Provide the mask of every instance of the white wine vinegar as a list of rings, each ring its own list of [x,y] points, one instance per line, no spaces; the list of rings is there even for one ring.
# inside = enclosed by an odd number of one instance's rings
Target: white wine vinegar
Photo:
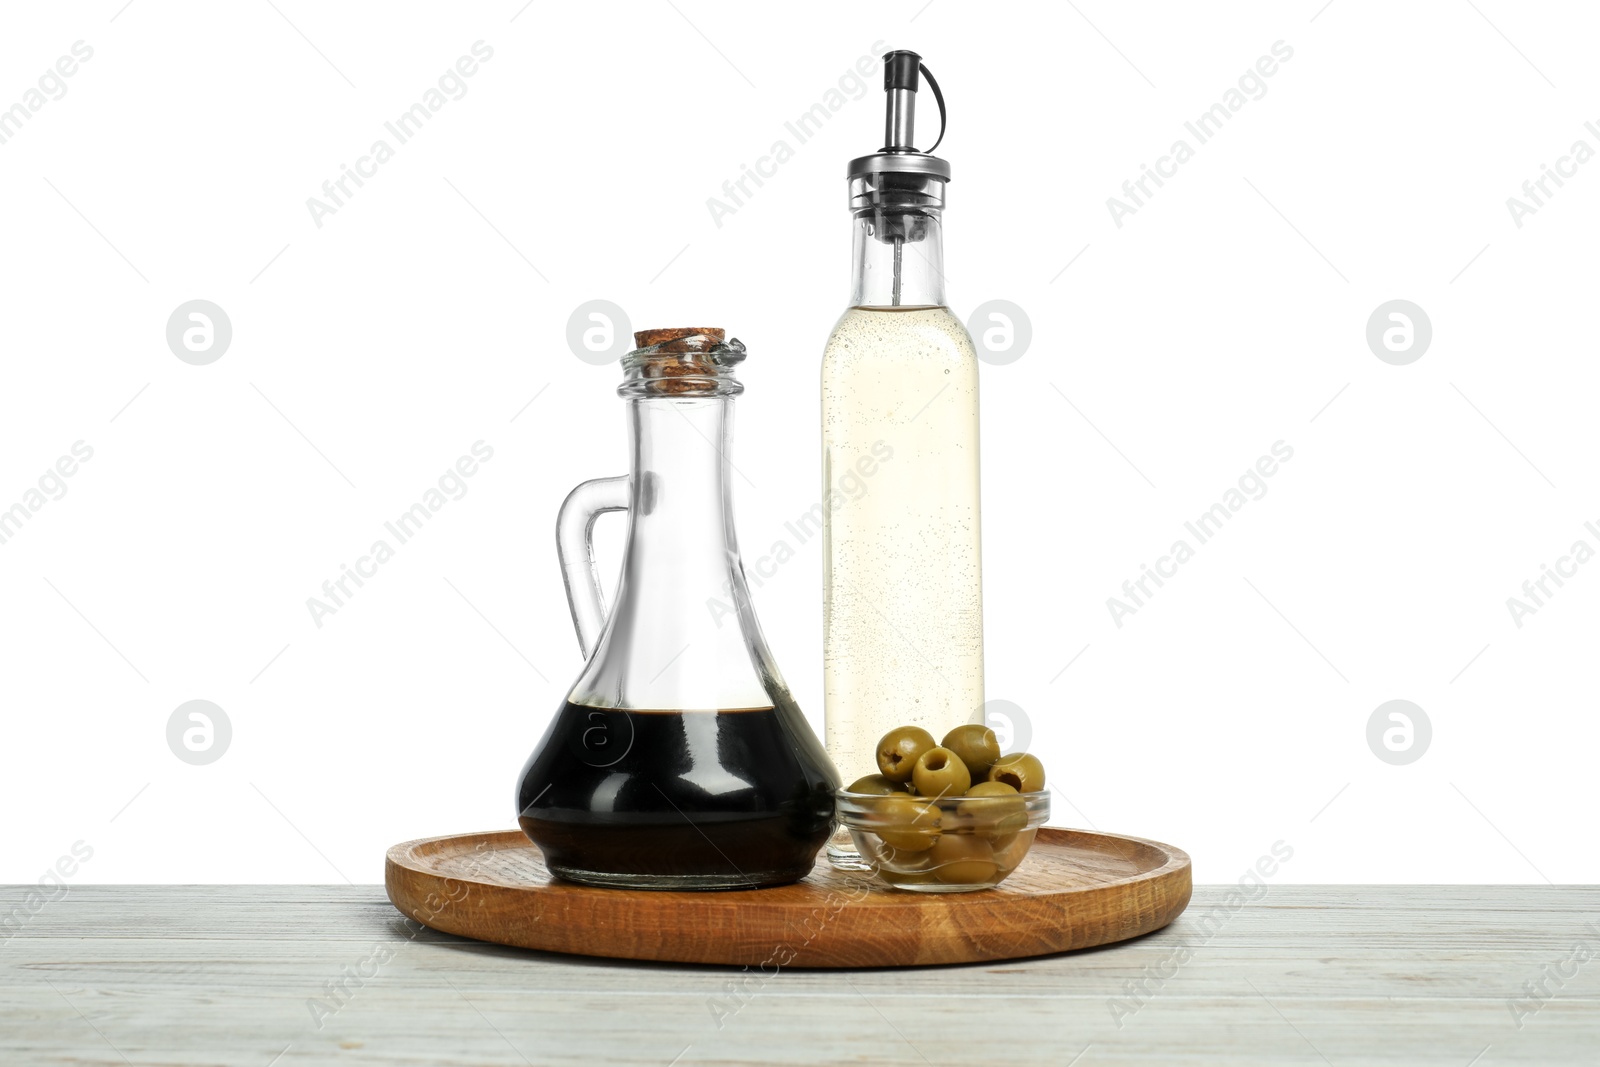
[[[826,345],[821,373],[825,484],[838,506],[824,506],[824,662],[826,747],[845,784],[877,770],[873,754],[877,740],[896,725],[921,725],[938,740],[958,724],[981,721],[984,696],[981,573],[978,371],[974,347],[962,323],[945,307],[852,307],[843,314]],[[852,474],[862,484],[856,493],[831,493]]]

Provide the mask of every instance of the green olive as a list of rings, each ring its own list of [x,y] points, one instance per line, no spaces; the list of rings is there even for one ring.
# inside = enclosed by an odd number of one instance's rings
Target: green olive
[[[908,796],[890,795],[874,803],[874,829],[885,844],[898,852],[917,852],[931,849],[940,835],[941,817],[937,807]]]
[[[1034,841],[1037,832],[1031,830],[1021,832],[994,839],[991,843],[995,860],[1002,874],[1008,874],[1020,864]]]
[[[974,779],[981,779],[1002,754],[994,730],[980,724],[967,724],[951,730],[943,739],[940,746],[955,752],[966,766]]]
[[[1005,783],[1022,793],[1038,792],[1045,787],[1046,778],[1043,766],[1038,758],[1028,753],[1017,753],[1001,757],[990,769],[987,775],[988,781]]]
[[[948,834],[940,837],[930,852],[929,866],[940,883],[969,885],[985,883],[995,880],[999,872],[991,847],[982,837],[968,834]]]
[[[910,851],[884,846],[877,858],[878,869],[900,874],[925,873],[928,869],[929,849]]]
[[[1028,820],[1025,802],[1016,789],[1003,781],[988,781],[975,784],[968,790],[956,809],[961,823],[971,825],[976,832],[994,841],[1009,837],[1025,828]]]
[[[902,726],[888,732],[878,743],[876,750],[876,762],[883,776],[894,782],[905,782],[911,779],[913,770],[917,760],[923,753],[935,747],[933,736],[922,728],[913,726]]]
[[[881,861],[881,856],[893,851],[879,839],[876,834],[869,831],[852,829],[850,833],[852,840],[858,851],[862,862],[871,867],[876,867]]]
[[[893,781],[882,775],[875,774],[861,777],[851,784],[847,791],[851,793],[882,796],[907,793],[905,784]]]
[[[934,798],[960,796],[971,786],[971,776],[966,766],[954,752],[942,747],[933,747],[922,753],[917,760],[913,769],[912,780],[919,795]]]

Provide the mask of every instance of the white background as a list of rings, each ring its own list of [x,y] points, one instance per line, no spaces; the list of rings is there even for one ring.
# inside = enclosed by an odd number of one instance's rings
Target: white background
[[[880,80],[802,146],[782,126],[819,101],[877,43],[920,50],[950,99],[947,265],[956,312],[999,298],[1026,309],[1034,339],[1020,360],[982,368],[988,695],[1020,704],[1059,787],[1054,822],[1153,836],[1189,850],[1200,882],[1231,881],[1280,838],[1295,849],[1280,881],[1597,881],[1592,835],[1597,564],[1585,568],[1518,629],[1505,603],[1598,519],[1592,298],[1600,162],[1585,167],[1518,229],[1505,202],[1600,120],[1595,14],[1583,6],[1451,1],[963,7],[952,0],[778,9],[742,3],[331,5],[107,0],[87,5],[7,5],[0,34],[0,106],[11,106],[79,39],[95,54],[0,150],[4,390],[0,390],[0,508],[16,503],[80,439],[95,455],[0,551],[1,880],[33,881],[78,839],[94,848],[80,882],[380,881],[384,848],[409,837],[512,825],[513,778],[580,666],[553,550],[554,511],[572,484],[626,467],[617,368],[585,364],[566,346],[566,320],[584,300],[614,300],[637,326],[721,324],[749,344],[735,451],[738,519],[748,561],[819,496],[818,357],[848,291],[844,164],[882,138]],[[821,731],[819,554],[815,540],[754,593],[758,612],[792,689]],[[1145,608],[1115,627],[1105,602],[1280,439],[1295,457]],[[305,604],[480,439],[495,455],[430,525],[319,630]],[[466,87],[319,229],[305,205],[481,39],[495,51]],[[1294,56],[1138,213],[1114,225],[1106,204],[1281,40]],[[232,347],[209,367],[180,363],[164,340],[168,315],[196,297],[221,304],[233,323]],[[1434,727],[1430,749],[1407,767],[1380,762],[1365,741],[1372,709],[1396,697],[1419,703]],[[1396,297],[1424,307],[1435,338],[1417,363],[1391,367],[1366,347],[1368,315]],[[191,698],[223,706],[234,738],[218,762],[190,767],[166,747],[167,717]],[[795,155],[719,228],[705,202],[782,137]]]

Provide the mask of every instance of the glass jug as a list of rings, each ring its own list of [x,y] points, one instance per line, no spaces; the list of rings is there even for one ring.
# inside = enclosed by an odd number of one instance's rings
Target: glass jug
[[[782,680],[753,612],[735,539],[729,482],[732,399],[744,390],[732,373],[745,348],[716,329],[690,328],[636,332],[637,349],[623,359],[632,462],[632,475],[585,482],[570,493],[558,516],[557,543],[570,606],[586,666],[520,775],[517,800],[519,823],[556,876],[591,885],[655,889],[747,888],[790,883],[808,874],[831,829],[838,775]],[[606,613],[593,557],[592,525],[602,512],[628,511],[626,549],[613,607]]]

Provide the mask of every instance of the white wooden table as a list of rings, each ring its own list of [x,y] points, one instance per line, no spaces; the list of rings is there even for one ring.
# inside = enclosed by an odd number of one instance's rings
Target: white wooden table
[[[1600,1064],[1600,887],[1274,887],[1215,928],[1201,920],[1224,897],[1225,887],[1197,887],[1191,909],[1170,928],[1135,942],[1069,955],[1007,963],[910,970],[758,973],[544,955],[458,939],[417,927],[392,910],[380,887],[151,887],[79,887],[33,911],[24,887],[0,888],[0,1061],[22,1065],[276,1064],[641,1065],[871,1063],[974,1067],[1245,1064],[1394,1065]]]

